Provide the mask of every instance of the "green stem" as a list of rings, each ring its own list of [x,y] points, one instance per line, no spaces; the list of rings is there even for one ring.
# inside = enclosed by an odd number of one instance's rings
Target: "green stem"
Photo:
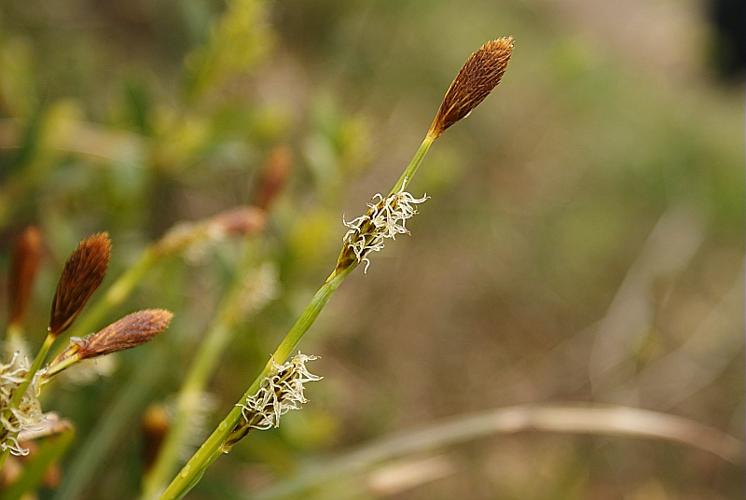
[[[41,367],[57,336],[47,334],[44,341],[32,363],[32,364],[23,381],[14,392],[7,410],[9,414],[10,409],[17,408],[21,402],[25,394],[35,375]],[[2,469],[9,452],[7,449],[4,453],[0,454],[0,471]]]
[[[235,280],[222,302],[217,318],[208,331],[196,354],[178,394],[175,413],[171,427],[162,445],[156,461],[144,479],[142,499],[157,498],[159,494],[166,486],[178,463],[180,451],[189,431],[188,419],[190,413],[194,411],[196,399],[200,397],[222,354],[232,338],[233,330],[240,317],[240,305],[244,296],[244,275],[252,261],[248,252],[237,272]]]
[[[281,363],[285,361],[294,350],[303,336],[309,329],[330,298],[347,276],[357,265],[353,265],[345,269],[331,274],[313,297],[296,322],[281,342],[261,372],[241,398],[239,402],[252,395],[258,390],[263,380],[272,370],[273,362]],[[223,449],[225,441],[241,418],[241,409],[238,405],[234,407],[186,464],[159,498],[168,500],[181,498],[197,483],[208,466],[218,458],[221,453],[229,451]]]
[[[108,463],[107,457],[116,444],[136,425],[135,421],[143,410],[157,385],[163,378],[169,368],[168,364],[161,361],[167,357],[164,346],[154,346],[155,348],[145,355],[134,375],[116,395],[115,399],[99,417],[93,428],[89,430],[87,438],[71,461],[64,474],[62,483],[53,496],[54,500],[74,500],[87,497],[86,490],[93,479],[99,476],[102,468]]]
[[[281,342],[263,369],[239,401],[239,404],[248,397],[254,395],[273,368],[273,363],[283,363],[290,355],[313,323],[332,295],[345,279],[358,265],[358,261],[353,261],[343,267],[335,269],[316,293],[293,326]],[[242,411],[239,405],[235,405],[226,417],[221,421],[213,432],[183,467],[161,496],[161,500],[171,500],[181,498],[195,486],[205,471],[221,454],[228,452],[225,443],[242,416]],[[411,180],[437,136],[428,131],[415,154],[391,190],[390,195],[403,189]]]
[[[80,354],[76,355],[71,355],[59,362],[54,362],[54,359],[50,364],[44,374],[44,378],[47,380],[63,371],[73,365],[81,361]]]
[[[16,408],[20,403],[26,391],[33,380],[34,376],[41,367],[46,357],[56,338],[55,336],[48,334],[45,339],[42,345],[33,361],[31,366],[24,380],[14,393],[10,403],[10,408]]]
[[[429,132],[424,138],[414,156],[389,193],[389,196],[401,190],[412,179],[423,160],[429,149],[437,137]]]

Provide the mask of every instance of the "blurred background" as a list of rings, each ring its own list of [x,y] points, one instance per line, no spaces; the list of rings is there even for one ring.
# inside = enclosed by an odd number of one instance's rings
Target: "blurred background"
[[[568,0],[346,2],[165,0],[43,2],[3,0],[0,13],[0,276],[5,281],[14,238],[30,223],[40,228],[46,250],[26,326],[31,344],[40,343],[59,270],[80,238],[107,229],[114,243],[107,287],[172,226],[257,201],[269,170],[290,173],[268,210],[266,230],[249,238],[207,238],[151,267],[126,301],[107,313],[102,325],[140,307],[166,307],[177,315],[167,334],[58,386],[44,404],[75,423],[76,440],[40,493],[40,498],[135,498],[156,442],[148,415],[166,413],[239,265],[255,287],[215,374],[191,435],[195,446],[240,396],[333,265],[343,233],[342,216],[357,217],[373,193],[387,191],[415,151],[449,83],[467,56],[489,38],[510,34],[517,39],[512,61],[500,87],[467,119],[450,129],[433,147],[410,191],[433,196],[409,226],[413,235],[390,242],[365,275],[358,271],[344,284],[302,343],[303,352],[323,356],[308,367],[326,379],[309,387],[305,410],[288,414],[278,430],[253,433],[211,468],[190,498],[239,498],[296,480],[311,466],[328,472],[321,484],[293,489],[289,498],[356,499],[743,498],[743,467],[697,448],[658,440],[555,432],[490,433],[383,459],[355,471],[337,469],[350,452],[442,422],[502,407],[567,403],[624,405],[684,417],[741,439],[744,433],[743,279],[744,223],[743,2]]]

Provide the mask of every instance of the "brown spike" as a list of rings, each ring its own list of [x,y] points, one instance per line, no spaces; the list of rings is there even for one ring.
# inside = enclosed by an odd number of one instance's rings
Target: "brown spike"
[[[42,254],[42,237],[40,232],[35,226],[28,226],[18,238],[14,249],[9,276],[9,324],[21,324],[27,308]]]
[[[170,311],[158,309],[151,309],[132,313],[107,326],[103,329],[82,339],[72,340],[77,347],[77,353],[81,359],[90,358],[132,348],[149,341],[168,327],[173,316]]]
[[[286,146],[277,146],[270,154],[262,171],[257,187],[255,203],[257,207],[267,210],[283,188],[290,173],[292,161],[292,151]]]
[[[162,448],[162,444],[168,433],[171,427],[171,417],[166,407],[161,404],[152,404],[146,409],[142,419],[143,457],[145,471],[149,471],[154,464]]]
[[[90,297],[102,282],[106,272],[110,256],[111,243],[107,233],[98,233],[82,241],[66,262],[56,290],[52,305],[49,329],[50,334],[56,336],[66,330],[72,323],[81,311]]]
[[[227,235],[236,236],[253,234],[263,230],[265,223],[265,214],[264,210],[250,206],[242,206],[224,211],[213,217],[210,222],[217,230]]]
[[[487,42],[469,57],[448,89],[436,116],[430,128],[429,134],[437,137],[453,124],[467,116],[472,110],[480,104],[499,83],[507,67],[514,45],[512,37],[508,36]]]

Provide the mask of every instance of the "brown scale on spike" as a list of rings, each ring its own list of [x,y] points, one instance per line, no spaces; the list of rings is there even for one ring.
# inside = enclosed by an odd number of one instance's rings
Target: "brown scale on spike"
[[[283,189],[288,179],[292,164],[292,151],[286,146],[278,146],[272,151],[260,176],[255,196],[255,203],[257,207],[267,210]]]
[[[78,356],[82,359],[95,357],[135,347],[149,341],[168,327],[173,316],[170,311],[159,309],[150,309],[132,313],[107,326],[103,329],[82,339],[77,339],[72,341],[77,351]]]
[[[465,117],[486,98],[489,94],[499,83],[507,67],[514,45],[512,37],[508,36],[487,42],[469,57],[448,89],[428,133],[436,138],[452,125]]]
[[[107,233],[98,233],[82,241],[66,262],[53,299],[49,327],[50,335],[57,336],[69,327],[81,311],[90,297],[102,282],[106,273],[110,256],[111,244]]]
[[[9,278],[9,324],[20,324],[24,318],[41,258],[42,254],[42,239],[40,231],[35,226],[28,226],[18,238],[14,249]]]

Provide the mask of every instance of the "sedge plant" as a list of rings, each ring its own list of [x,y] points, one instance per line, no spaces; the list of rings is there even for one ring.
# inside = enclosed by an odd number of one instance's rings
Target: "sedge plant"
[[[254,204],[237,206],[200,220],[179,222],[167,231],[163,236],[146,247],[137,259],[103,291],[102,297],[95,300],[71,329],[73,335],[82,334],[126,300],[141,282],[167,259],[190,252],[227,237],[248,239],[262,232],[265,224],[265,213],[272,198],[282,183],[283,172],[281,168],[272,170],[268,182],[264,182]],[[66,472],[61,488],[57,491],[56,498],[78,498],[90,480],[98,473],[100,465],[128,424],[148,398],[149,393],[159,376],[161,368],[159,364],[162,353],[152,349],[142,361],[143,366],[117,395],[109,408],[90,433]]]
[[[24,442],[57,432],[56,417],[43,413],[39,399],[42,388],[61,372],[85,360],[132,348],[149,341],[168,327],[172,317],[171,312],[160,309],[151,309],[134,312],[96,332],[81,338],[71,336],[67,347],[61,353],[45,364],[52,346],[71,326],[103,280],[107,270],[110,257],[111,243],[107,233],[98,233],[83,240],[66,261],[53,298],[47,332],[40,348],[30,363],[23,352],[17,351],[11,354],[6,362],[0,362],[0,471],[9,455],[27,455],[29,451]],[[14,290],[19,300],[28,300],[27,290],[31,288],[34,273],[21,273]],[[16,307],[24,308],[23,304]]]
[[[306,363],[316,358],[298,353],[291,358],[301,340],[312,325],[331,297],[349,275],[362,263],[367,271],[371,254],[382,250],[387,239],[394,239],[397,235],[409,233],[405,223],[417,213],[417,206],[427,200],[428,196],[416,197],[406,190],[432,144],[451,126],[465,117],[487,97],[500,81],[507,67],[513,48],[513,37],[505,37],[487,42],[469,57],[446,92],[441,104],[422,142],[413,157],[387,195],[376,194],[364,215],[344,223],[348,230],[343,238],[343,243],[335,266],[278,346],[266,364],[239,400],[173,479],[159,498],[169,500],[183,497],[197,484],[207,469],[221,454],[228,453],[235,444],[253,429],[266,429],[278,426],[281,416],[286,412],[300,407],[305,402],[304,383],[321,379],[307,370]]]
[[[143,482],[143,499],[157,498],[179,465],[179,461],[194,434],[194,425],[190,425],[203,405],[205,387],[219,362],[222,354],[235,336],[235,331],[240,321],[258,311],[274,297],[277,281],[273,267],[268,262],[257,269],[252,249],[247,240],[243,256],[237,267],[233,281],[221,300],[214,320],[207,329],[184,378],[175,400],[173,413],[154,462],[148,469]],[[292,159],[288,148],[280,146],[271,152],[263,169],[256,190],[254,203],[257,209],[268,211],[287,180]]]

